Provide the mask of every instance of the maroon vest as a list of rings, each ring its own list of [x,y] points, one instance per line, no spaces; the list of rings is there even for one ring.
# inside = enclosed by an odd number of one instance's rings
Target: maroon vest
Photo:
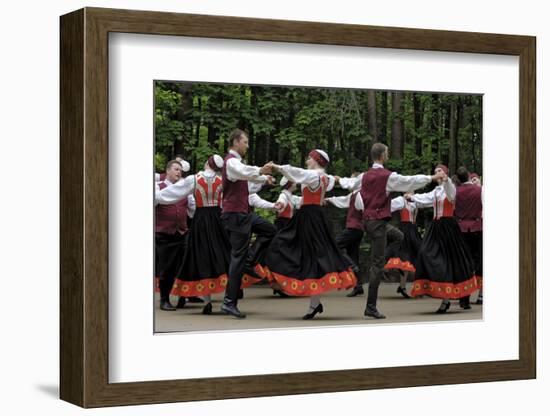
[[[359,193],[357,192],[351,194],[350,200],[350,204],[347,212],[346,223],[346,228],[351,229],[356,229],[363,230],[362,223],[363,213],[355,208],[355,201]]]
[[[174,204],[166,205],[162,205],[160,204],[155,207],[155,232],[157,233],[176,234],[176,232],[183,234],[188,231],[187,222],[187,216],[188,200],[187,197]],[[167,185],[163,182],[159,184],[160,189],[164,189]]]
[[[235,156],[229,153],[224,160],[224,165],[222,169],[223,202],[222,210],[225,214],[229,212],[236,213],[249,213],[248,194],[248,184],[246,180],[238,180],[234,182],[230,181],[227,177],[226,166],[227,161]]]
[[[363,174],[360,194],[364,202],[363,219],[366,220],[370,220],[391,219],[391,197],[387,194],[386,189],[388,178],[392,172],[384,168],[372,168]]]
[[[462,232],[476,232],[482,230],[482,212],[481,187],[473,184],[464,184],[457,187],[456,193],[454,214]]]

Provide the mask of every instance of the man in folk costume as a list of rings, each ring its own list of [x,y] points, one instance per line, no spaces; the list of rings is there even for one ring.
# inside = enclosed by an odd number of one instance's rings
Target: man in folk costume
[[[364,207],[359,190],[356,190],[346,196],[326,198],[325,200],[330,203],[339,208],[347,208],[346,229],[336,236],[336,241],[340,248],[346,251],[356,265],[359,266],[359,248],[364,234],[363,227],[363,211]],[[391,252],[396,253],[403,239],[403,233],[388,223],[386,224],[387,242],[387,247]],[[399,197],[391,200],[391,213],[402,209],[403,197]],[[357,284],[347,297],[353,297],[364,294],[362,283],[358,278]],[[402,281],[397,292],[402,293],[400,289],[403,284]]]
[[[353,297],[364,294],[362,283],[358,275],[359,269],[359,249],[364,234],[362,222],[363,213],[355,208],[355,200],[359,196],[359,189],[345,196],[325,198],[325,201],[330,203],[338,208],[346,208],[347,210],[345,229],[335,237],[336,244],[350,258],[352,263],[358,268],[354,270],[357,278],[357,283],[351,292],[345,296],[349,297]]]
[[[375,143],[371,149],[371,156],[373,160],[373,166],[367,171],[354,178],[338,178],[341,187],[345,189],[360,189],[361,201],[364,207],[363,214],[363,224],[366,235],[371,238],[371,266],[367,302],[364,315],[378,319],[386,318],[377,308],[378,289],[384,272],[386,243],[388,234],[388,222],[391,218],[391,201],[390,192],[409,192],[423,187],[432,181],[436,181],[441,175],[423,175],[405,176],[385,169],[384,164],[388,159],[388,147],[381,143]]]
[[[237,318],[243,318],[247,317],[237,307],[239,291],[249,251],[249,246],[252,233],[256,234],[256,240],[260,245],[263,240],[270,240],[273,236],[273,225],[256,214],[249,212],[249,198],[248,181],[258,183],[273,183],[273,178],[267,174],[271,172],[271,165],[267,164],[260,168],[244,164],[242,160],[248,149],[248,137],[244,131],[236,129],[229,136],[230,151],[225,158],[222,172],[223,196],[221,220],[229,237],[231,248],[231,256],[228,277],[228,282],[221,310],[226,313]]]
[[[276,233],[277,229],[271,222],[267,221],[262,226],[266,238],[256,238],[254,242],[250,247],[248,253],[242,280],[246,283],[240,286],[247,287],[258,282],[267,277],[265,270],[265,255],[271,240],[268,236],[273,237]],[[262,198],[256,193],[261,190],[262,186],[254,183],[249,183],[248,187],[250,192],[248,198],[249,212],[254,213],[256,208],[278,212],[282,207],[282,203],[278,202],[273,203]],[[242,299],[244,294],[241,288],[238,295],[238,299]]]
[[[472,179],[480,177],[471,175],[465,167],[460,167],[456,173],[461,185],[457,187],[454,213],[461,231],[463,237],[470,250],[474,264],[476,276],[480,290],[476,304],[482,304],[482,293],[481,289],[482,271],[482,231],[483,227],[482,214],[482,187],[473,183]],[[469,296],[460,299],[462,308],[469,309]]]
[[[160,310],[173,311],[176,309],[170,302],[169,296],[179,267],[184,255],[186,247],[186,240],[188,228],[187,221],[188,199],[183,197],[178,203],[171,205],[156,205],[155,210],[155,238],[156,266],[155,275],[159,278],[160,297]],[[158,189],[164,189],[176,183],[181,179],[182,173],[182,166],[179,161],[173,160],[168,162],[166,169],[166,177],[163,182],[156,183]]]

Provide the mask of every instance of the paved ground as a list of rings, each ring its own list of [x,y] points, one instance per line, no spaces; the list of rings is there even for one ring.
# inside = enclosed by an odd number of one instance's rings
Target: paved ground
[[[187,304],[184,309],[171,312],[161,311],[158,306],[159,302],[158,294],[156,295],[155,314],[155,332],[207,331],[214,330],[233,330],[267,328],[275,328],[377,324],[436,321],[463,320],[482,320],[482,306],[473,304],[471,310],[462,310],[454,300],[447,314],[434,314],[441,301],[427,297],[416,299],[405,299],[396,293],[397,284],[384,283],[380,287],[378,306],[380,311],[386,315],[388,319],[378,320],[363,317],[366,299],[365,295],[349,298],[344,295],[348,292],[339,291],[330,292],[320,299],[324,307],[324,313],[317,315],[313,320],[305,321],[301,318],[307,310],[309,299],[298,297],[283,298],[272,294],[272,290],[267,286],[255,286],[245,290],[245,297],[239,303],[240,310],[248,315],[246,319],[237,319],[219,312],[222,294],[213,295],[213,315],[201,315],[203,304]],[[176,304],[178,298],[173,298],[171,303]],[[476,300],[476,294],[471,299]]]

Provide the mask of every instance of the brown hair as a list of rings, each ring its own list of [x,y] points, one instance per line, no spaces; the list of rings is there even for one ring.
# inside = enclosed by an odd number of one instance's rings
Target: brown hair
[[[167,171],[171,168],[173,164],[177,164],[181,167],[182,167],[181,163],[178,161],[174,159],[175,160],[170,160],[166,165],[166,171]]]
[[[467,182],[469,179],[469,172],[466,167],[462,166],[457,169],[456,174],[457,177],[460,182],[463,183]]]
[[[246,136],[246,133],[242,130],[238,129],[234,129],[230,134],[228,139],[230,147],[234,145],[235,141],[240,141],[242,137],[242,136]]]

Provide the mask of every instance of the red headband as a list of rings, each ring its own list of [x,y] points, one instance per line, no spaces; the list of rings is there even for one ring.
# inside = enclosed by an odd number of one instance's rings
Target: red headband
[[[328,162],[320,153],[315,150],[313,150],[309,153],[309,157],[310,157],[316,161],[321,167],[325,167],[328,163]]]
[[[479,175],[477,173],[473,172],[471,174],[470,172],[469,178],[471,179],[475,177],[477,177],[479,180]]]
[[[449,171],[448,167],[442,164],[438,164],[435,168],[436,169],[441,168],[444,172],[447,176]]]

